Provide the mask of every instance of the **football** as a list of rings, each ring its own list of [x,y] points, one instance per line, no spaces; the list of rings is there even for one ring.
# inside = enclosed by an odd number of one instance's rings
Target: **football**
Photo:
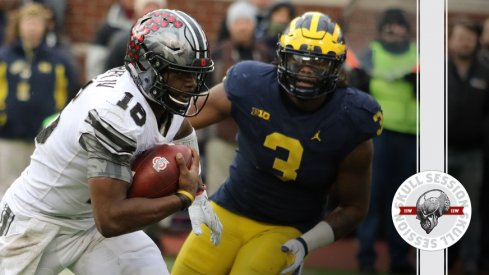
[[[190,148],[184,145],[162,144],[147,150],[138,156],[133,163],[131,168],[133,173],[133,181],[128,191],[128,198],[137,197],[156,198],[170,195],[176,192],[178,188],[179,176],[179,169],[175,157],[178,152],[182,154],[189,169],[191,165],[191,152]]]

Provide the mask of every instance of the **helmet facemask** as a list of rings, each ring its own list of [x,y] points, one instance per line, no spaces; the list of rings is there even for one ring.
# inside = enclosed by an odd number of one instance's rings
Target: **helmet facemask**
[[[330,56],[309,54],[288,49],[279,49],[278,53],[279,57],[278,74],[279,78],[279,82],[284,89],[295,96],[302,99],[312,99],[335,90],[340,70],[344,60],[344,56],[337,58],[334,55]]]
[[[150,69],[143,73],[143,79],[149,79],[143,82],[142,88],[146,91],[145,95],[152,101],[162,106],[171,113],[189,117],[197,115],[201,110],[195,105],[198,99],[203,98],[204,102],[201,106],[205,105],[209,94],[209,90],[205,82],[206,77],[209,73],[208,69],[200,69],[196,67],[185,67],[167,63],[164,58],[153,52],[145,52],[145,56]],[[191,77],[195,79],[196,83],[194,90],[190,91],[184,91],[170,85],[168,79],[169,73],[177,74],[184,78]],[[190,104],[194,104],[195,108],[193,113],[187,114]],[[212,62],[210,59],[202,62]]]
[[[205,83],[206,75],[214,70],[214,63],[210,58],[210,54],[205,35],[203,31],[193,18],[180,11],[158,10],[148,14],[137,22],[132,30],[126,57],[126,66],[138,87],[147,99],[163,107],[171,113],[187,117],[197,115],[200,111],[196,104],[200,97],[204,97],[204,103],[199,106],[204,106],[207,100],[209,91]],[[196,83],[194,90],[182,90],[172,86],[168,79],[170,74],[177,74],[184,78],[193,77]],[[195,106],[194,112],[190,114],[187,113],[191,104]]]

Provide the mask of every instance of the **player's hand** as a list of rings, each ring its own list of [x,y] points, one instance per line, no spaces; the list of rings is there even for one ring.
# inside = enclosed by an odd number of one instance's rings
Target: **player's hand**
[[[296,238],[288,241],[282,245],[281,250],[285,253],[292,253],[294,257],[294,259],[293,263],[284,269],[282,270],[281,274],[287,274],[293,271],[295,272],[292,274],[300,274],[303,264],[304,258],[307,254],[307,249],[303,243],[298,240],[298,238]]]
[[[190,169],[186,166],[185,160],[179,152],[176,156],[176,161],[179,167],[180,174],[179,177],[179,189],[184,190],[195,196],[197,191],[199,187],[200,180],[199,171],[200,161],[200,157],[195,149],[191,148],[192,154],[192,161]]]
[[[202,234],[202,230],[201,225],[204,224],[211,230],[211,242],[215,245],[220,244],[223,227],[221,222],[216,214],[212,208],[207,197],[205,189],[201,194],[197,195],[194,202],[188,209],[189,215],[191,222],[193,232],[198,236]]]

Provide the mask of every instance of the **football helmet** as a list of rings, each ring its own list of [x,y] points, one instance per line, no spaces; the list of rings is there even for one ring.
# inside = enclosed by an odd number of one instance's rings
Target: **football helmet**
[[[307,12],[302,15],[292,20],[279,39],[277,52],[279,64],[278,65],[278,80],[281,86],[289,93],[301,99],[312,99],[335,90],[341,67],[345,60],[347,48],[339,25],[334,22],[325,14],[318,12]]]
[[[162,106],[171,113],[184,116],[194,116],[200,111],[195,104],[198,98],[203,97],[205,102],[208,97],[208,89],[205,83],[205,76],[214,70],[214,63],[210,56],[210,52],[206,36],[202,28],[195,19],[183,12],[176,10],[160,9],[151,12],[140,18],[132,27],[125,57],[125,66],[130,73],[135,83],[146,98]],[[164,73],[168,71],[194,77],[198,83],[193,91],[184,91],[170,86]],[[187,113],[192,102],[196,108],[192,115]]]

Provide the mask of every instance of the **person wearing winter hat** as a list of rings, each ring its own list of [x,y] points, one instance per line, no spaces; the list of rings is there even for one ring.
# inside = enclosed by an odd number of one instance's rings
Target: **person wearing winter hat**
[[[256,26],[256,8],[247,2],[243,1],[239,1],[234,3],[228,8],[226,18],[226,26],[229,30],[231,28],[234,22],[240,19],[246,19],[251,20],[253,26]]]
[[[285,29],[291,20],[296,17],[296,8],[294,4],[287,0],[281,0],[273,3],[269,10],[266,18],[262,20],[260,25],[257,26],[256,35],[258,42],[267,50],[268,54],[267,59],[270,61],[274,61],[276,54],[276,45],[278,41],[280,35]]]

